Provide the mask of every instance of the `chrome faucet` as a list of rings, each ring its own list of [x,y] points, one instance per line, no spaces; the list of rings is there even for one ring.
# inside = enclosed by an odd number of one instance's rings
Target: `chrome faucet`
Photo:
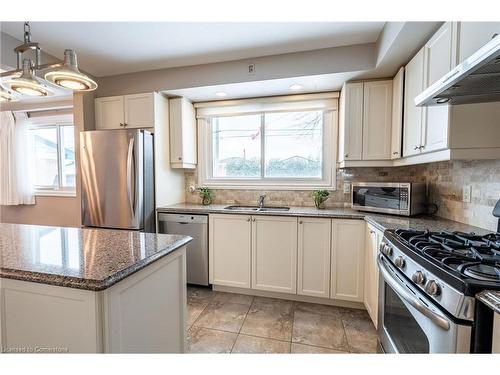
[[[259,208],[263,208],[264,207],[264,203],[266,196],[267,195],[260,195],[259,198]]]

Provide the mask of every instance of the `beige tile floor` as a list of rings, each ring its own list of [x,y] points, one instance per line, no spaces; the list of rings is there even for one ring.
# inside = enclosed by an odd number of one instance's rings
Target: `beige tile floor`
[[[377,348],[377,338],[376,331],[366,311],[277,299],[250,296],[238,294],[217,292],[207,288],[188,287],[188,316],[187,353],[329,353],[333,354],[360,353],[375,353]]]

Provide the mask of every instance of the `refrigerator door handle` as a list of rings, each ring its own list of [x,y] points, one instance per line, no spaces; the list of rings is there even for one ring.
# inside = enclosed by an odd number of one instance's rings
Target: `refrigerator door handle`
[[[132,218],[135,219],[135,209],[134,205],[135,195],[132,191],[132,185],[134,185],[134,191],[135,189],[135,177],[132,176],[132,171],[134,160],[133,156],[134,144],[134,140],[133,138],[129,140],[127,159],[127,189],[129,205],[130,210]]]

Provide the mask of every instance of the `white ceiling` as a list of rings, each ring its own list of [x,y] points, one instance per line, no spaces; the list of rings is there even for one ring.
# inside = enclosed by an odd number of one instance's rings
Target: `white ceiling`
[[[340,46],[375,42],[384,26],[385,22],[309,22],[223,23],[149,22],[31,22],[32,40],[40,43],[43,50],[62,59],[64,48],[71,48],[77,50],[80,68],[98,77],[178,66],[185,66],[310,50]],[[22,41],[23,22],[1,22],[0,30]]]
[[[348,72],[344,73],[329,74],[270,80],[246,82],[230,84],[198,87],[163,91],[163,93],[170,97],[185,97],[194,102],[200,102],[216,100],[222,100],[271,96],[332,91],[338,91],[342,87],[343,83],[357,76],[361,72]],[[299,84],[303,87],[299,90],[291,90],[290,85]],[[227,95],[223,97],[217,97],[217,92],[225,92]]]

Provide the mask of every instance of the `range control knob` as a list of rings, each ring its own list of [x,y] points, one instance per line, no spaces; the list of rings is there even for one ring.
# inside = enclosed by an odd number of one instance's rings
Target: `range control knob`
[[[395,260],[395,265],[399,268],[404,268],[405,264],[405,261],[403,257],[402,256],[398,256]]]
[[[440,288],[436,281],[434,280],[429,280],[425,287],[425,291],[429,294],[433,296],[436,296],[440,294]]]
[[[383,250],[382,248],[382,253],[389,257],[392,256],[392,249],[390,245],[385,244]]]
[[[379,244],[379,249],[382,253],[383,252],[386,245],[386,242],[385,241],[381,241],[380,246]]]
[[[424,274],[420,271],[416,271],[412,276],[412,281],[420,285],[423,285],[425,282],[425,278]]]

